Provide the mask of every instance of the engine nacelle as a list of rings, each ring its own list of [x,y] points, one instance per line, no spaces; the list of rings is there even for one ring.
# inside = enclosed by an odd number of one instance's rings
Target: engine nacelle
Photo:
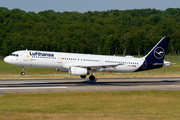
[[[89,74],[89,70],[85,69],[87,68],[74,67],[70,67],[69,70],[69,74],[72,75],[88,75]]]

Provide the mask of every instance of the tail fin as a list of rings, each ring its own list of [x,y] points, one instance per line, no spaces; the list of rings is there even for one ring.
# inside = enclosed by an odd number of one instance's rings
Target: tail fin
[[[143,63],[136,71],[136,72],[139,71],[149,70],[151,69],[160,68],[164,66],[165,64],[163,60],[164,60],[165,55],[170,39],[170,37],[163,37],[154,47],[147,55],[142,58],[144,58],[144,62]]]
[[[151,59],[154,60],[152,59],[160,61],[164,59],[167,48],[170,40],[170,37],[163,37],[154,47],[145,57],[147,59]]]

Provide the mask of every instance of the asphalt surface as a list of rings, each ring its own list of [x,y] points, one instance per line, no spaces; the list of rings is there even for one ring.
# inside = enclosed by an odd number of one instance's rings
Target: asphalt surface
[[[76,91],[120,91],[141,90],[180,90],[180,77],[175,77],[173,78],[98,78],[96,82],[92,82],[87,79],[4,79],[0,80],[0,94],[9,93],[16,93],[37,92],[55,92]]]

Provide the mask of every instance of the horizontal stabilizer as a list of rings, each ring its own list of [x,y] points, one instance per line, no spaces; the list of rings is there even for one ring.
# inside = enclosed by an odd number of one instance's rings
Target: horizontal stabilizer
[[[171,62],[165,61],[163,62],[165,63],[155,63],[152,65],[158,65],[156,66],[161,65],[163,65],[163,67],[167,66],[171,66],[173,64]]]
[[[164,63],[155,63],[152,65],[164,65]]]

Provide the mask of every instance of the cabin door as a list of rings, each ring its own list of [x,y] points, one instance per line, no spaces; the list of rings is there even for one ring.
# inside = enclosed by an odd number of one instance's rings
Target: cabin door
[[[28,61],[28,56],[29,58],[28,53],[27,51],[23,53],[23,61]]]
[[[99,64],[103,64],[103,59],[101,57],[99,60]]]
[[[58,54],[58,63],[62,63],[62,59],[63,59],[61,54]]]

